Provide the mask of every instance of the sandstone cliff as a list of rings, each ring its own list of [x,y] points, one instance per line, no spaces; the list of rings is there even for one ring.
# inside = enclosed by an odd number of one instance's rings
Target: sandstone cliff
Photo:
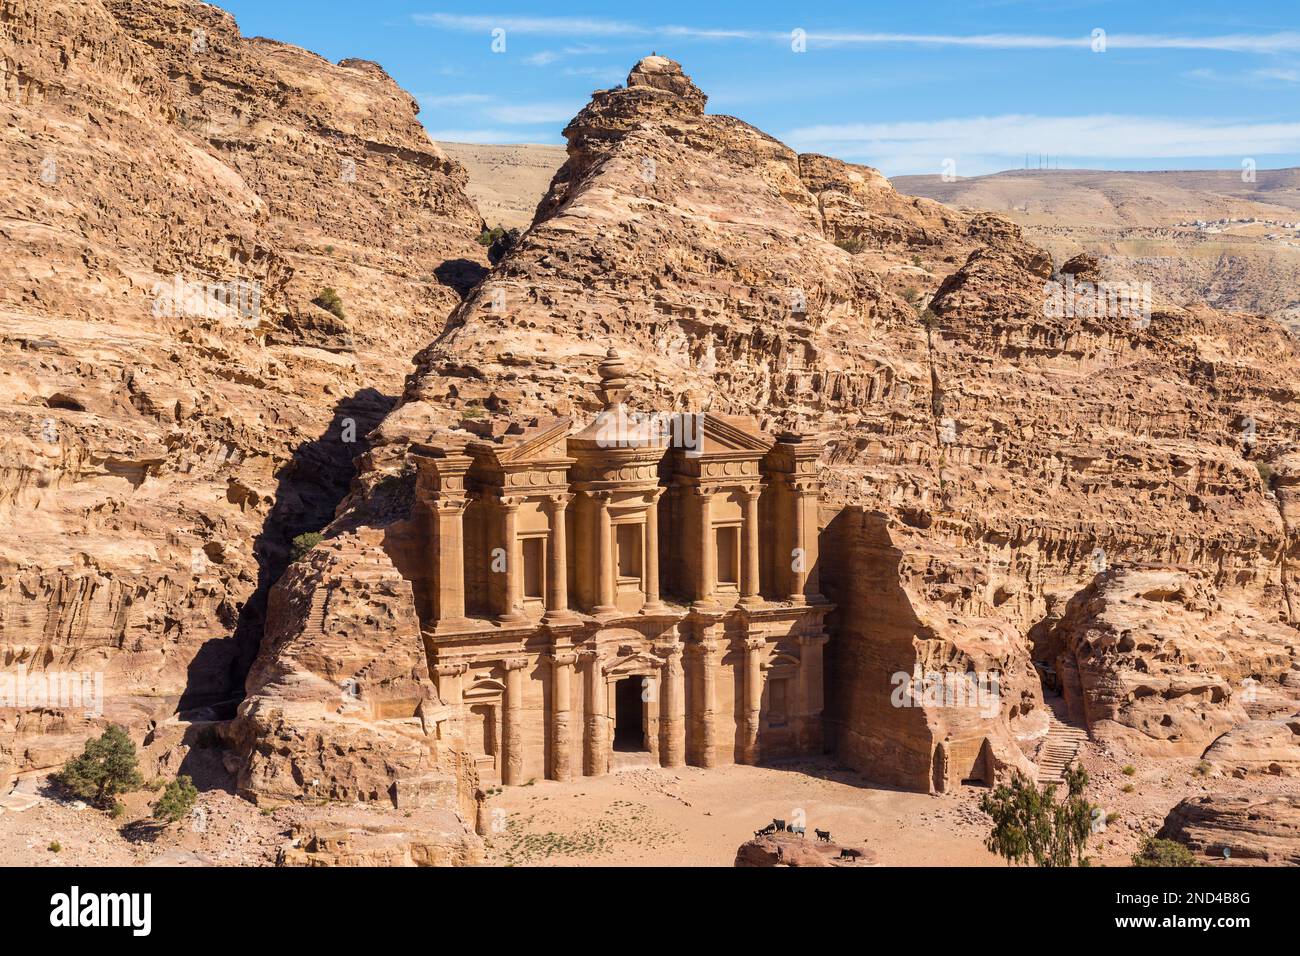
[[[391,406],[413,353],[439,330],[465,284],[482,271],[478,214],[463,193],[464,171],[441,154],[419,125],[415,101],[371,62],[330,63],[301,49],[241,36],[231,16],[207,4],[174,0],[7,0],[0,12],[0,106],[6,127],[0,233],[4,281],[0,286],[0,513],[7,532],[0,546],[0,657],[6,670],[104,672],[106,719],[140,730],[165,716],[236,701],[261,634],[265,592],[284,568],[289,537],[327,524],[347,487],[366,434]],[[58,764],[90,729],[81,713],[51,707],[0,711],[0,773]],[[325,286],[337,290],[345,319],[311,303]]]

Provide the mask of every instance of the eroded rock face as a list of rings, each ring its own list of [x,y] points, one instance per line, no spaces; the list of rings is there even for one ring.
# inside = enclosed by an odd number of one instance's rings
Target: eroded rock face
[[[289,801],[304,797],[342,802],[372,802],[400,809],[451,806],[473,820],[478,779],[473,766],[450,741],[441,740],[440,724],[447,717],[429,675],[410,584],[383,553],[382,534],[369,528],[361,534],[335,536],[292,565],[273,592],[268,615],[268,641],[248,678],[248,694],[230,731],[240,794],[256,802]]]
[[[407,866],[426,867],[471,866],[483,863],[482,844],[455,814],[422,812],[399,825],[379,823],[363,814],[337,811],[329,824],[310,824],[294,828],[291,842],[280,850],[276,865],[291,867],[380,867]]]
[[[1242,699],[1280,684],[1298,661],[1294,629],[1267,619],[1246,603],[1222,598],[1204,574],[1176,570],[1121,567],[1107,572],[1075,597],[1050,638],[1059,649],[1056,666],[1071,715],[1085,724],[1093,736],[1121,739],[1138,752],[1157,754],[1200,754],[1213,740],[1249,718]]]
[[[1237,726],[1215,741],[1205,752],[1204,759],[1216,767],[1236,777],[1246,777],[1251,775],[1300,776],[1300,713],[1277,720],[1256,720]]]
[[[1255,796],[1207,795],[1187,798],[1171,810],[1159,834],[1163,838],[1178,840],[1210,861],[1226,865],[1273,866],[1300,865],[1300,795],[1263,795]]]
[[[390,409],[413,351],[438,331],[458,294],[435,275],[442,263],[480,259],[478,216],[462,193],[463,170],[444,159],[417,123],[415,102],[374,65],[351,60],[337,66],[294,47],[241,37],[231,16],[207,4],[133,0],[12,0],[0,21],[0,112],[12,134],[0,150],[9,173],[0,203],[4,282],[0,283],[0,518],[0,665],[9,670],[103,672],[104,715],[87,720],[80,709],[0,710],[0,772],[55,766],[104,720],[140,729],[179,710],[196,713],[237,699],[261,634],[264,593],[284,567],[289,537],[327,524],[346,490],[366,433]],[[310,303],[324,285],[343,299],[345,320]],[[340,178],[343,158],[355,160],[355,180]]]

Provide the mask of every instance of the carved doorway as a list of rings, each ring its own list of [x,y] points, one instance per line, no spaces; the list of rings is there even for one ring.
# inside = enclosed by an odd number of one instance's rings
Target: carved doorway
[[[649,750],[645,722],[645,703],[643,699],[643,684],[647,678],[637,675],[619,679],[615,686],[615,729],[613,750],[625,752],[643,752]]]

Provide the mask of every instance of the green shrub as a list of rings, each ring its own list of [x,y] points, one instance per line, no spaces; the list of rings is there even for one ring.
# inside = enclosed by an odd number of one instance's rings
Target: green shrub
[[[48,851],[54,853],[58,853],[62,851],[62,846],[60,842],[56,840],[51,842],[48,846]]]
[[[304,557],[324,538],[320,532],[307,532],[296,536],[292,539],[290,555],[290,563],[296,562]]]
[[[508,233],[504,226],[499,225],[491,229],[483,229],[477,240],[479,244],[488,247]]]
[[[1122,768],[1121,772],[1126,776],[1133,777],[1136,773],[1136,769],[1132,764],[1126,765]]]
[[[1256,462],[1256,468],[1262,482],[1266,488],[1271,487],[1274,473],[1273,469],[1268,463],[1262,462]]]
[[[312,300],[314,304],[330,312],[342,321],[345,317],[342,302],[337,292],[332,288],[326,287]]]
[[[120,805],[115,799],[117,794],[139,789],[145,783],[137,767],[136,750],[125,730],[117,725],[111,725],[98,737],[87,742],[81,755],[69,759],[55,777],[56,781],[72,793],[117,816],[121,814]]]
[[[1137,853],[1133,854],[1131,862],[1134,867],[1193,867],[1205,865],[1198,861],[1187,847],[1175,841],[1153,837],[1147,837]]]
[[[154,819],[163,820],[169,823],[174,823],[184,818],[192,809],[198,796],[198,792],[189,776],[182,775],[167,784],[162,794],[153,806]]]
[[[1014,863],[1033,863],[1040,867],[1088,866],[1089,862],[1084,852],[1092,830],[1093,807],[1082,795],[1089,779],[1083,767],[1069,766],[1065,770],[1066,795],[1060,802],[1056,798],[1057,785],[1050,785],[1043,790],[1018,772],[1013,773],[1011,782],[982,797],[979,808],[993,819],[993,827],[985,842],[987,849]]]
[[[1122,788],[1122,792],[1127,793],[1125,794],[1134,792],[1135,788],[1132,783],[1126,783]]]
[[[852,237],[838,240],[835,243],[838,247],[851,254],[860,254],[866,247],[866,243],[861,239]]]

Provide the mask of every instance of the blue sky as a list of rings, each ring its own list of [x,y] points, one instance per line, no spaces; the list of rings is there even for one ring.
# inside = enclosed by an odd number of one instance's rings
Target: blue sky
[[[634,61],[653,50],[678,60],[710,99],[708,110],[738,116],[803,151],[816,151],[879,167],[888,175],[943,172],[948,159],[960,177],[1019,167],[1049,153],[1060,167],[1127,169],[1238,168],[1249,158],[1261,169],[1300,164],[1300,0],[1281,2],[1118,2],[986,0],[791,4],[767,2],[708,4],[662,0],[651,4],[474,2],[222,0],[245,32],[301,45],[333,60],[354,56],[377,61],[422,103],[421,120],[435,138],[472,142],[563,144],[561,130],[595,90],[622,83]],[[493,30],[504,31],[504,51],[493,51]],[[804,50],[797,53],[794,30],[804,31]]]

